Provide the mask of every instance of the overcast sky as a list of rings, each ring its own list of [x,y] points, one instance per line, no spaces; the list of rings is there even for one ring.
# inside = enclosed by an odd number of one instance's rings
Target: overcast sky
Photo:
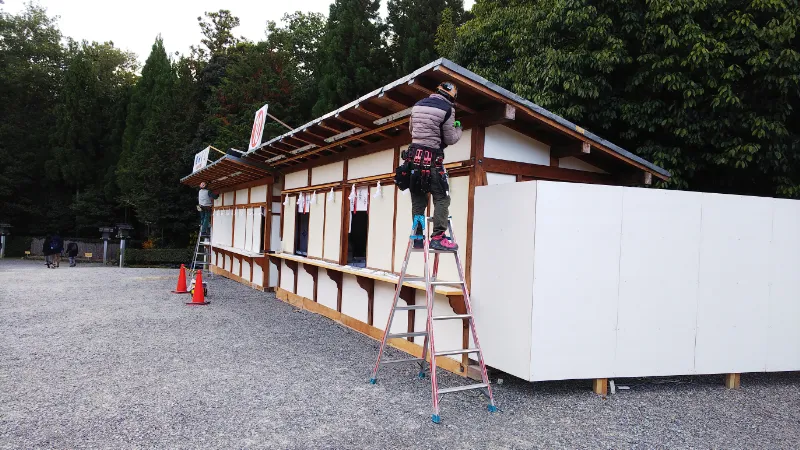
[[[279,21],[285,13],[297,11],[328,13],[331,0],[140,0],[123,2],[118,0],[35,0],[48,9],[48,14],[60,16],[58,24],[62,33],[77,40],[102,41],[112,40],[117,47],[131,50],[137,54],[141,64],[146,59],[156,36],[161,33],[168,53],[180,52],[188,55],[190,45],[197,45],[202,37],[196,19],[206,11],[216,11],[220,9],[228,9],[241,20],[241,26],[234,30],[236,36],[243,36],[252,41],[264,39],[267,20]],[[0,5],[0,9],[10,13],[17,13],[23,9],[28,0],[4,0],[6,5]],[[382,16],[386,16],[386,0],[382,0]],[[465,0],[465,6],[470,9],[475,0]]]

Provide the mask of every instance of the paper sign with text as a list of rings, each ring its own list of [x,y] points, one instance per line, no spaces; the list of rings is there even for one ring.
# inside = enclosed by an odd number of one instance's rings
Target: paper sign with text
[[[205,149],[195,155],[194,160],[193,169],[193,173],[207,166],[210,147],[206,147]]]

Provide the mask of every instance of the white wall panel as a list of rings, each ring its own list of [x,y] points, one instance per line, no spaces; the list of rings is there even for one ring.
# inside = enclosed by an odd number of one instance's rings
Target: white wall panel
[[[282,251],[286,253],[294,253],[295,222],[297,211],[297,195],[290,195],[288,204],[284,208],[283,228],[282,245]]]
[[[245,225],[245,240],[243,248],[248,251],[259,250],[253,248],[253,240],[254,228],[253,219],[255,218],[253,214],[254,208],[249,208],[244,210],[246,214],[241,217],[244,219]]]
[[[227,255],[225,258],[225,270],[232,272],[233,270],[232,263],[233,265],[233,259],[234,259],[231,255]]]
[[[309,210],[309,224],[308,257],[322,258],[323,254],[323,244],[324,222],[327,204],[325,201],[327,195],[323,192],[317,192],[316,199],[316,203],[311,203]],[[340,209],[334,212],[341,214]]]
[[[347,178],[350,180],[377,175],[387,174],[394,171],[393,163],[394,157],[394,148],[355,158],[348,161],[348,171]]]
[[[232,268],[231,272],[235,275],[239,276],[240,274],[240,261],[238,257],[233,257],[232,266]]]
[[[248,259],[242,258],[241,265],[241,277],[245,280],[249,282],[252,281],[251,276],[251,265]]]
[[[567,157],[559,160],[559,167],[563,168],[586,171],[590,172],[603,173],[608,173],[603,170],[589,164],[575,157]]]
[[[223,198],[223,196],[221,195],[217,197],[219,198],[214,199],[214,203],[213,204],[215,207],[222,206]]]
[[[318,185],[341,181],[343,178],[343,161],[333,163],[312,168],[312,185]]]
[[[411,212],[411,197],[408,190],[397,193],[397,210],[395,228],[396,232],[395,249],[394,272],[400,273],[407,248],[413,220]],[[422,276],[424,272],[423,267],[423,260],[420,253],[413,253],[409,263],[407,273],[411,275]]]
[[[471,293],[476,324],[486,363],[521,378],[529,380],[531,367],[531,322],[534,261],[534,239],[536,212],[535,206],[537,182],[521,183],[476,187],[474,201],[473,247]],[[498,236],[514,236],[513,248],[498,244]],[[519,208],[519,199],[524,199],[531,207]]]
[[[271,219],[272,221],[270,232],[271,234],[270,238],[271,240],[269,247],[270,250],[275,251],[280,251],[282,248],[280,232],[280,228],[281,216],[277,215],[272,215]]]
[[[395,185],[389,185],[381,187],[382,195],[376,199],[373,195],[376,191],[376,187],[370,187],[370,195],[367,252],[367,266],[371,268],[391,271],[392,259],[392,241],[394,222],[394,197]]]
[[[314,297],[314,281],[312,276],[307,272],[303,266],[300,262],[298,265],[298,272],[297,295],[304,297],[313,301]]]
[[[688,374],[694,372],[694,347],[695,343],[702,193],[630,188],[623,191],[622,233],[620,267],[616,357],[614,375],[624,377]]]
[[[261,265],[254,262],[253,267],[253,277],[251,281],[258,286],[264,286],[264,273]]]
[[[550,165],[550,150],[549,146],[502,125],[494,125],[486,128],[484,148],[484,157],[535,164]]]
[[[458,320],[445,320],[434,323],[434,331],[436,351],[454,350],[462,348],[462,321]],[[433,316],[442,315],[451,315],[455,314],[446,296],[439,294],[434,295]],[[427,318],[427,314],[425,310],[420,310],[415,313],[415,331],[424,331]],[[425,290],[415,290],[416,295],[415,300],[418,304],[425,305]],[[415,337],[414,342],[419,345],[424,345],[424,337]],[[460,362],[461,356],[457,355],[448,357]],[[379,327],[386,326],[382,323]]]
[[[327,270],[320,267],[318,277],[317,302],[335,311],[337,310],[338,288],[335,282],[331,280],[326,271]]]
[[[376,281],[374,289],[374,298],[373,321],[375,327],[384,330],[385,329],[394,298],[396,285],[384,282]],[[390,332],[406,332],[408,321],[408,311],[396,311]],[[398,304],[402,306],[406,304],[404,301],[400,300]],[[419,314],[422,312],[418,311],[414,314]]]
[[[341,245],[340,238],[342,223],[341,205],[342,199],[342,191],[334,191],[334,202],[327,202],[330,195],[330,190],[326,195],[325,199],[327,208],[325,218],[324,230],[323,257],[325,259],[338,262],[339,258],[339,253]]]
[[[261,245],[264,233],[264,230],[262,229],[264,216],[261,215],[261,208],[253,208],[253,214],[250,218],[252,223],[252,251],[257,253],[261,251]]]
[[[234,241],[233,247],[240,249],[245,249],[245,244],[246,230],[247,216],[243,214],[244,209],[235,209],[236,214],[233,221],[234,231]]]
[[[343,274],[342,287],[342,313],[365,323],[368,323],[368,297],[366,291],[359,286],[355,275]]]
[[[703,194],[703,202],[699,282],[699,299],[697,320],[696,373],[744,372],[763,371],[766,367],[766,331],[768,320],[768,312],[765,299],[769,299],[769,251],[772,228],[770,219],[772,214],[771,202],[760,198],[712,194]]]
[[[268,262],[269,271],[268,287],[278,287],[279,269],[279,265],[271,261]]]
[[[457,162],[467,160],[469,160],[471,156],[471,130],[464,130],[461,139],[455,144],[446,148],[445,153],[444,163]]]
[[[223,204],[225,206],[230,206],[234,204],[234,191],[230,191],[222,194]]]
[[[285,290],[294,293],[294,274],[291,269],[288,268],[285,261],[281,261],[280,287]]]
[[[248,203],[248,190],[246,187],[245,189],[241,189],[236,191],[235,194],[235,202],[237,205],[246,204]]]
[[[283,189],[287,190],[292,189],[308,186],[308,169],[297,171],[298,172],[289,173],[284,176],[284,185]]]
[[[231,229],[233,218],[233,216],[225,215],[226,210],[218,210],[221,214],[213,217],[212,236],[212,242],[216,245],[232,246],[231,237]]]
[[[772,238],[770,256],[771,283],[770,287],[767,355],[767,371],[799,370],[800,366],[800,294],[800,223],[800,202],[795,200],[773,199]]]
[[[502,184],[511,183],[516,183],[517,179],[516,175],[505,174],[497,173],[490,173],[490,172],[486,174],[487,178],[487,184],[490,185]]]
[[[266,203],[268,199],[267,200],[267,195],[268,187],[265,183],[265,185],[257,186],[250,188],[250,203]]]
[[[616,308],[617,304],[621,229],[622,187],[594,185],[590,190],[585,185],[568,183],[539,183],[536,196],[536,227],[535,234],[531,372],[533,380],[606,377],[613,372],[613,357],[616,340]]]
[[[465,264],[467,228],[468,202],[469,192],[469,179],[468,175],[449,179],[451,202],[449,209],[449,213],[452,218],[453,233],[459,246],[458,252],[462,261],[462,265]],[[445,281],[447,280],[454,281],[459,279],[457,268],[454,257],[449,254],[440,254],[439,273],[438,279]],[[419,257],[419,252],[413,257]],[[429,234],[433,231],[430,229]]]

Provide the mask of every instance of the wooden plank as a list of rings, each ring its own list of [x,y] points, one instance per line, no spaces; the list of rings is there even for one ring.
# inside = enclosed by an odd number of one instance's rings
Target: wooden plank
[[[725,375],[725,386],[729,389],[740,389],[740,373],[729,373]]]
[[[551,158],[555,157],[557,159],[587,155],[591,153],[591,147],[588,141],[581,142],[572,142],[568,144],[556,145],[551,147]]]
[[[340,251],[338,264],[346,266],[347,262],[348,245],[350,222],[350,217],[348,196],[347,187],[343,185],[342,190],[341,203],[342,225],[340,232]],[[345,180],[348,173],[348,166],[349,160],[345,158],[343,168]]]
[[[599,378],[593,380],[593,392],[604,397],[608,394],[608,378]]]
[[[485,171],[515,175],[519,175],[541,179],[585,183],[615,185],[619,183],[618,179],[612,175],[600,173],[591,172],[548,166],[510,161],[487,158],[483,158],[483,166]]]
[[[311,185],[304,187],[297,188],[285,190],[281,191],[282,194],[290,194],[294,193],[311,191],[325,189],[333,187],[338,187],[342,185],[342,182],[333,182],[331,183],[322,184],[316,185]]]

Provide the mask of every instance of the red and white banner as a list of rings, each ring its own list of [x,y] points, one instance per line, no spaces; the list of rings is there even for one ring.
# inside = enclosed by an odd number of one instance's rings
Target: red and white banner
[[[266,104],[256,112],[248,149],[250,151],[258,147],[261,143],[263,135],[264,127],[267,116],[268,104]]]

